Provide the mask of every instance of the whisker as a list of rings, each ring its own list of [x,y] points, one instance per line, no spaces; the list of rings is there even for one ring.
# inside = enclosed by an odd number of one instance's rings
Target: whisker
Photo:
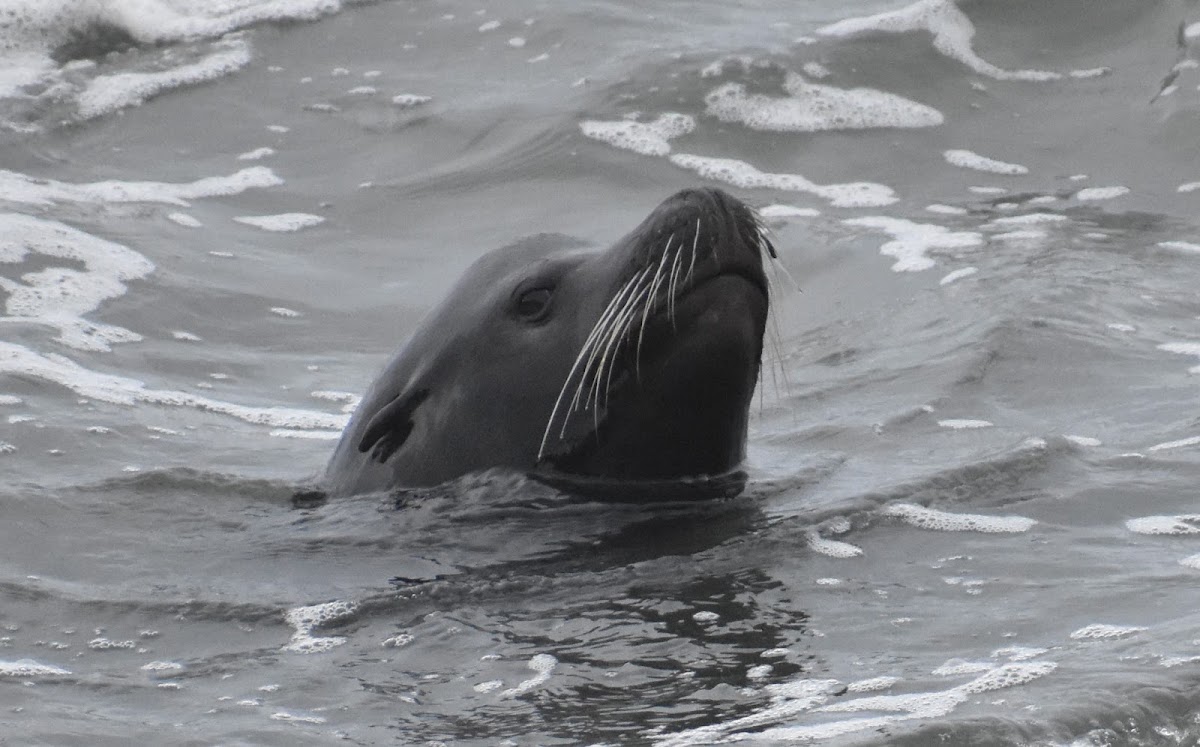
[[[673,331],[677,331],[675,312],[677,298],[679,274],[682,267],[682,242],[672,258],[672,266],[668,288],[668,316]]]
[[[609,319],[620,304],[622,298],[633,284],[636,277],[626,283],[610,301],[593,327],[574,361],[555,402],[540,445],[537,460],[542,461],[550,433],[567,390],[585,356],[588,356],[588,368],[594,356],[596,344]],[[575,396],[567,413],[578,407],[579,389],[577,385]],[[564,418],[564,423],[559,435],[560,440],[565,433],[568,418]],[[587,368],[585,368],[580,377],[580,382],[586,380]]]
[[[583,396],[583,409],[593,409],[593,427],[597,430],[599,424],[601,379],[615,360],[614,349],[624,334],[625,319],[636,304],[642,292],[641,286],[648,273],[644,270],[637,274],[627,283],[628,293],[623,293],[619,304],[615,306],[615,312],[610,318],[596,341],[584,379],[580,381],[576,396],[576,400]],[[590,364],[591,360],[595,362],[594,368]]]
[[[691,259],[688,271],[685,276],[684,280],[685,284],[691,279],[694,270],[697,254],[697,250],[700,233],[701,222],[699,216],[696,221],[696,226],[693,244],[691,250]]]
[[[655,272],[654,278],[642,314],[642,319],[635,352],[635,369],[637,377],[640,381],[640,354],[646,326],[649,316],[654,304],[655,299],[663,278],[662,272],[675,234],[672,234],[664,251]]]
[[[643,284],[650,272],[649,266],[638,273],[635,291],[623,303],[623,308],[615,317],[604,337],[602,350],[587,397],[593,401],[594,420],[598,429],[601,389],[600,385],[601,379],[605,377],[605,406],[607,406],[607,394],[611,385],[611,377],[618,352],[618,348],[629,332],[629,320],[635,315],[642,298],[649,288]]]

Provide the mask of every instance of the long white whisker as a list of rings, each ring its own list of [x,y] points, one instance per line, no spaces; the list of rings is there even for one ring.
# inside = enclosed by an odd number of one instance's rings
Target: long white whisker
[[[593,327],[581,348],[565,380],[553,407],[543,435],[538,454],[538,462],[543,458],[549,435],[568,388],[586,354],[589,367],[595,353],[594,349],[603,329],[614,312],[621,302],[621,298],[633,284],[634,279],[630,279],[613,297]],[[568,412],[577,406],[579,390],[577,386],[576,395]],[[563,428],[558,438],[563,438],[568,420],[564,418]],[[580,376],[581,382],[586,379],[586,367]]]
[[[639,277],[635,275],[627,281],[609,303],[600,319],[594,327],[587,343],[590,347],[587,363],[584,369],[572,400],[570,411],[577,409],[580,403],[582,394],[588,380],[588,376],[593,370],[592,364],[597,361],[597,356],[603,348],[611,329],[622,312],[622,307],[629,301],[627,296],[637,283]]]
[[[607,405],[607,395],[611,387],[611,378],[619,348],[630,332],[631,321],[635,316],[644,296],[649,292],[650,287],[642,284],[650,275],[650,268],[646,267],[638,275],[639,282],[636,290],[625,303],[625,307],[617,317],[605,342],[603,354],[595,373],[595,378],[589,396],[594,396],[595,406],[599,410],[601,393],[600,378],[605,378],[604,393],[606,407]]]
[[[653,281],[643,310],[641,324],[635,352],[635,368],[638,379],[640,380],[640,354],[647,321],[654,304],[657,293],[663,279],[663,269],[675,234],[672,234],[663,253],[655,273]]]
[[[678,288],[678,283],[680,271],[682,267],[682,242],[672,258],[672,266],[668,288],[668,317],[672,326],[673,331],[677,330],[675,318],[676,299]]]
[[[694,238],[691,250],[691,258],[688,271],[685,276],[684,280],[685,284],[691,279],[694,270],[697,254],[698,241],[700,237],[700,231],[701,223],[700,218],[697,218]]]

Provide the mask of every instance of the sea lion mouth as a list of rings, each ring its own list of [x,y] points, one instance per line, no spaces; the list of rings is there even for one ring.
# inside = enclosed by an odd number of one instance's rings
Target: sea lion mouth
[[[613,405],[644,384],[648,357],[659,362],[680,350],[679,355],[705,358],[705,348],[735,350],[717,363],[697,364],[694,376],[704,377],[704,365],[718,365],[721,377],[738,381],[735,399],[749,399],[757,374],[770,291],[763,265],[778,256],[758,215],[746,205],[717,189],[684,190],[662,204],[612,252],[626,251],[625,270],[582,345],[551,412],[537,456],[537,463],[573,473],[605,440]],[[677,375],[666,395],[678,395]],[[738,449],[744,440],[744,432],[739,435]]]

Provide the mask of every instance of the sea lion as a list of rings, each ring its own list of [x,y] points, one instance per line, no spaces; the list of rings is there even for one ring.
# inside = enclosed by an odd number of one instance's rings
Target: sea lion
[[[494,467],[512,468],[552,482],[652,482],[660,485],[728,474],[744,460],[749,407],[758,378],[769,299],[763,255],[777,256],[753,210],[720,189],[682,190],[662,203],[639,225],[605,252],[561,248],[560,243],[543,235],[488,253],[473,264],[443,302],[431,312],[370,387],[345,430],[324,475],[326,493],[333,496],[432,485]]]

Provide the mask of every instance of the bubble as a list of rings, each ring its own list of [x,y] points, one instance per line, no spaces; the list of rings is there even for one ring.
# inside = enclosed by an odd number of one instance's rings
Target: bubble
[[[969,150],[945,150],[943,155],[946,161],[952,165],[973,170],[1006,175],[1021,175],[1029,173],[1029,169],[1023,165],[1008,163],[982,156]]]
[[[255,227],[266,231],[277,232],[294,232],[321,224],[325,221],[325,217],[304,213],[284,213],[284,214],[253,216],[240,216],[232,218],[236,222]]]
[[[940,511],[913,504],[898,503],[885,506],[881,511],[882,515],[897,517],[909,524],[922,528],[939,531],[970,531],[986,533],[1019,533],[1026,532],[1036,524],[1035,520],[1019,516],[994,516],[975,514],[957,514]]]
[[[696,121],[690,116],[669,112],[662,115],[652,122],[645,123],[628,120],[611,122],[593,121],[585,121],[580,124],[581,130],[585,136],[607,143],[615,147],[632,151],[643,155],[664,156],[671,152],[670,140],[693,131]]]

